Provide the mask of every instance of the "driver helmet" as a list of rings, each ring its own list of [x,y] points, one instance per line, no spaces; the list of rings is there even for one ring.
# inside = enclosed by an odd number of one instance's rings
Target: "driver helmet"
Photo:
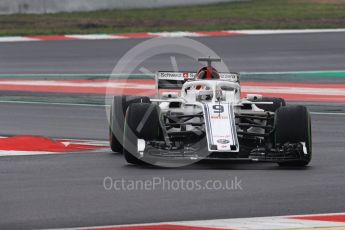
[[[197,73],[196,78],[197,80],[204,79],[220,79],[220,76],[218,72],[215,68],[211,67],[204,67],[200,69]]]

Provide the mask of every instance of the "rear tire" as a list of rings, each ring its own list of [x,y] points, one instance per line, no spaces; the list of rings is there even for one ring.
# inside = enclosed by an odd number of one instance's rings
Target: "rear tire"
[[[312,148],[311,125],[310,114],[305,106],[298,105],[296,106],[287,106],[279,108],[276,112],[275,119],[275,143],[281,144],[288,143],[286,142],[292,143],[305,142],[306,147],[307,151],[307,155],[302,159],[294,161],[288,162],[277,162],[281,166],[304,166],[308,165],[311,159],[312,155]]]
[[[109,136],[109,141],[111,150],[114,152],[122,153],[123,151],[123,146],[122,141],[124,126],[124,119],[126,111],[129,105],[131,104],[140,102],[145,103],[149,103],[150,101],[151,100],[147,97],[129,96],[114,96],[110,111],[110,115]]]
[[[137,165],[148,164],[140,159],[137,150],[137,143],[138,139],[144,139],[145,141],[156,140],[161,139],[162,135],[162,131],[160,123],[159,114],[159,109],[158,105],[145,103],[136,103],[129,106],[126,114],[124,127],[123,146],[123,153],[125,158],[128,163]]]

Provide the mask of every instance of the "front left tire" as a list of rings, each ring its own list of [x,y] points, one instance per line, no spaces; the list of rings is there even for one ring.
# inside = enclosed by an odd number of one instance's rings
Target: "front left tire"
[[[292,161],[280,162],[277,163],[281,166],[304,166],[308,165],[311,160],[312,156],[312,145],[311,122],[310,115],[308,109],[304,106],[298,105],[293,106],[287,106],[279,108],[276,112],[275,117],[275,142],[278,144],[293,143],[297,143],[304,142],[306,147],[307,152],[302,159]]]

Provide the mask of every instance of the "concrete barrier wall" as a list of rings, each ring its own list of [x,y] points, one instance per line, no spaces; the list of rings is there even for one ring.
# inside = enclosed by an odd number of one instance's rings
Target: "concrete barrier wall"
[[[244,0],[0,0],[0,14],[28,13],[35,13],[39,14],[46,13],[67,12],[82,11],[88,11],[108,9],[121,9],[144,8],[153,8],[174,6],[193,5],[200,4],[219,3],[223,2],[246,1]]]

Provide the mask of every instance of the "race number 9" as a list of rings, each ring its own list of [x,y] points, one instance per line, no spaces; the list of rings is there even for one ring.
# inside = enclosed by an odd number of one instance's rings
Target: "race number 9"
[[[215,113],[223,113],[224,111],[224,107],[221,105],[213,105],[213,107],[212,107]]]

